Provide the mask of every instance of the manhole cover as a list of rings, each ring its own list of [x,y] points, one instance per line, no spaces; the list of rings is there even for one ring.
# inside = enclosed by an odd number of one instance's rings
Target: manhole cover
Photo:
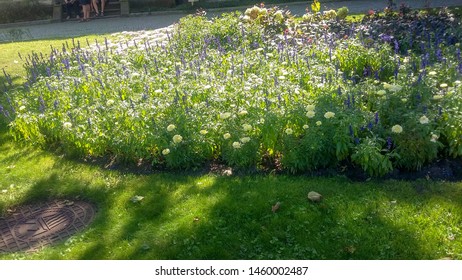
[[[46,245],[65,240],[75,233],[81,230],[92,222],[95,212],[94,206],[89,203],[81,201],[54,201],[42,204],[23,206],[16,209],[6,217],[0,217],[0,253],[23,251],[32,251]]]

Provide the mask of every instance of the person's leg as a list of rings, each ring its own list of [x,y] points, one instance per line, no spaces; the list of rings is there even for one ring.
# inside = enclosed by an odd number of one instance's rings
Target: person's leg
[[[83,6],[84,12],[84,19],[82,20],[87,21],[88,21],[90,17],[90,4],[87,4]]]
[[[106,0],[100,0],[101,2],[101,16],[104,16],[104,12],[106,3]]]
[[[74,1],[73,5],[73,9],[77,19],[80,18],[80,5],[79,1]]]
[[[97,17],[99,14],[98,5],[98,1],[96,0],[91,0],[91,2],[95,11]]]
[[[72,5],[73,4],[69,2],[64,5],[65,7],[65,9],[67,17],[66,19],[70,19],[71,18],[72,8],[71,10]]]

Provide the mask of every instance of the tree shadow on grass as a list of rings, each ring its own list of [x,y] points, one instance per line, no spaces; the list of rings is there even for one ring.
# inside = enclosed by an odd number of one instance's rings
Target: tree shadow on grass
[[[315,182],[308,181],[306,186],[292,186],[290,180],[269,179],[257,180],[246,178],[237,180],[225,178],[217,178],[214,185],[204,190],[190,187],[185,196],[196,196],[221,197],[205,212],[197,211],[198,216],[184,215],[189,217],[190,221],[179,226],[167,243],[169,247],[162,257],[168,259],[430,259],[444,257],[442,250],[435,244],[422,244],[423,233],[427,229],[415,229],[419,225],[410,226],[406,225],[406,217],[402,217],[397,210],[401,204],[430,203],[431,196],[407,199],[406,194],[385,189],[365,190],[357,187],[358,195],[351,196],[351,190],[342,190],[343,180],[330,180]],[[128,259],[148,259],[158,255],[156,244],[146,240],[149,250],[133,252]],[[312,187],[325,193],[325,200],[317,204],[308,202],[305,196]],[[275,213],[271,212],[271,204],[281,201],[281,208]],[[393,199],[396,195],[400,198],[398,206]],[[254,183],[261,180],[259,186]]]

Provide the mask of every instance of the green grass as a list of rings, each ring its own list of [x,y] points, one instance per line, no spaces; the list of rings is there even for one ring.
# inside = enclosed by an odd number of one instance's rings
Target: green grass
[[[0,259],[437,259],[447,257],[462,260],[462,183],[419,181],[415,182],[379,181],[356,183],[342,177],[332,178],[316,178],[289,176],[262,176],[225,177],[211,174],[197,175],[166,173],[139,175],[107,170],[93,165],[76,162],[48,152],[13,143],[7,134],[3,124],[0,137],[0,211],[4,213],[13,206],[56,198],[81,199],[93,202],[98,208],[96,219],[88,229],[70,238],[67,242],[46,248],[34,254],[22,253],[0,255]],[[321,203],[310,203],[306,197],[308,192],[314,190],[325,196]],[[129,199],[137,194],[145,198],[139,203],[134,203]],[[277,202],[281,203],[280,209],[274,214],[270,208]]]
[[[140,175],[103,169],[99,166],[67,159],[59,154],[41,150],[13,142],[4,123],[0,123],[0,212],[4,213],[16,205],[58,198],[89,200],[99,208],[94,223],[88,228],[64,242],[33,253],[1,254],[0,259],[438,259],[443,258],[462,259],[462,182],[437,182],[422,180],[413,182],[387,181],[353,182],[344,177],[322,178],[265,175],[224,177],[212,174],[201,175],[172,173],[158,173],[150,175]],[[62,40],[2,44],[1,68],[5,68],[16,78],[15,83],[19,84],[25,75],[20,64],[14,64],[18,50],[25,54],[32,51],[47,53],[50,44],[62,45]],[[306,197],[308,192],[314,190],[325,196],[321,203],[310,203]],[[138,203],[133,203],[129,199],[137,194],[145,198]],[[271,208],[278,201],[282,205],[276,213],[272,213]],[[95,37],[88,37],[91,42]]]

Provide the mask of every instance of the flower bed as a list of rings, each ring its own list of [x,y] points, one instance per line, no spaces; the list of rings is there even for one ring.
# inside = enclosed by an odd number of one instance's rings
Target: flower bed
[[[462,91],[461,86],[462,60],[459,46],[461,39],[460,22],[444,12],[439,17],[421,13],[403,14],[370,15],[361,23],[351,24],[342,19],[345,11],[308,14],[299,19],[292,17],[288,11],[255,7],[244,14],[232,13],[211,20],[201,14],[185,17],[171,29],[116,34],[102,42],[90,43],[84,48],[78,42],[53,51],[49,58],[34,54],[24,57],[30,78],[25,87],[8,93],[9,101],[2,109],[16,138],[43,145],[59,145],[69,154],[81,157],[111,155],[130,162],[144,161],[174,169],[185,169],[197,167],[208,161],[218,160],[235,167],[246,168],[276,164],[291,172],[305,172],[347,163],[359,166],[371,176],[382,176],[395,169],[418,170],[424,165],[444,157],[459,157],[462,153]],[[399,22],[410,22],[416,37],[412,37],[401,28]]]

